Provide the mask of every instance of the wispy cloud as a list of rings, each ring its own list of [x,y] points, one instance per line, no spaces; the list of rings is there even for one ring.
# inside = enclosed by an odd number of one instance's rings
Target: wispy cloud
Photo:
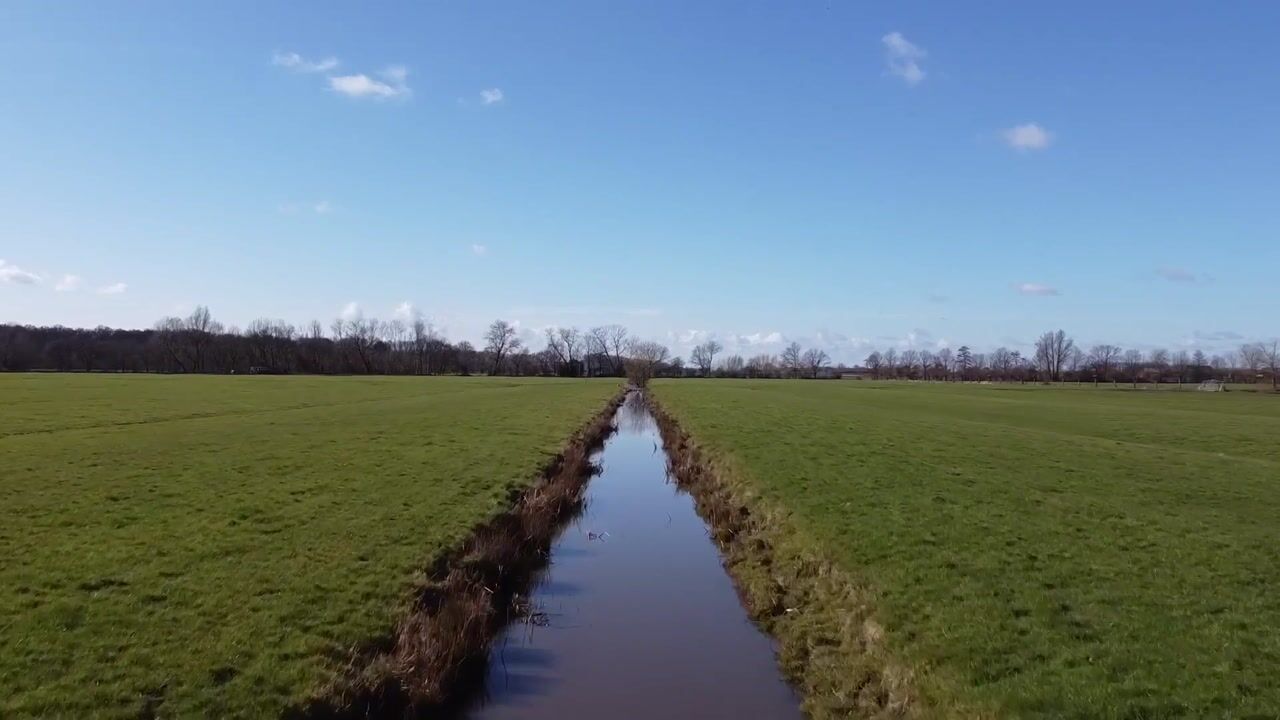
[[[329,77],[330,88],[334,91],[349,97],[360,98],[389,99],[399,97],[406,97],[412,93],[407,84],[408,69],[398,64],[387,68],[378,75],[382,80],[375,79],[365,74],[358,74]]]
[[[472,252],[477,256],[484,256],[488,254],[488,247],[482,244],[472,244],[471,247]]]
[[[310,73],[327,72],[336,68],[339,64],[338,58],[329,57],[316,61],[310,61],[295,52],[282,53],[277,51],[271,60],[274,65],[286,68],[300,73]]]
[[[313,207],[314,212],[318,214],[327,214],[333,211],[333,207],[328,200],[317,202]]]
[[[492,105],[500,103],[504,100],[504,95],[502,90],[498,88],[494,88],[479,91],[482,105]]]
[[[1027,282],[1014,284],[1014,288],[1019,294],[1030,296],[1055,296],[1060,295],[1059,290],[1053,287],[1039,283]]]
[[[97,293],[101,295],[116,295],[125,293],[129,285],[122,282],[112,283],[98,288]]]
[[[1161,266],[1155,270],[1157,275],[1170,282],[1186,284],[1205,283],[1211,280],[1209,275],[1202,273],[1198,274],[1190,270],[1184,268],[1171,266]]]
[[[407,321],[414,319],[421,314],[413,305],[410,301],[406,300],[400,303],[394,308],[393,313],[395,318]]]
[[[1021,152],[1036,150],[1042,150],[1048,147],[1053,141],[1053,134],[1036,123],[1032,122],[1015,126],[1002,131],[1002,136],[1007,145]]]
[[[15,284],[31,285],[41,282],[41,276],[0,259],[0,282]]]
[[[340,318],[347,321],[354,320],[361,318],[363,314],[362,310],[356,301],[351,301],[345,304],[340,312]]]
[[[77,290],[81,287],[82,279],[80,276],[73,274],[65,274],[55,285],[54,290],[60,292],[72,292]]]
[[[885,48],[888,74],[901,78],[909,86],[915,86],[925,79],[926,73],[921,66],[922,61],[927,57],[927,52],[922,48],[909,41],[899,32],[895,31],[882,36],[882,42]]]

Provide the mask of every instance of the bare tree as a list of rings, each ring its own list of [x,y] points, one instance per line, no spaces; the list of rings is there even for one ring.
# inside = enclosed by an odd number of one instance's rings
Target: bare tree
[[[903,368],[908,379],[911,379],[915,373],[917,367],[919,367],[920,373],[919,378],[928,380],[928,366],[932,359],[931,354],[927,351],[922,351],[910,348],[902,352],[898,362],[899,367]]]
[[[492,364],[491,375],[497,375],[503,359],[507,354],[520,348],[521,342],[517,336],[517,329],[507,321],[499,319],[494,321],[490,326],[485,336],[486,344],[486,351],[492,355]]]
[[[1269,370],[1271,375],[1273,390],[1280,389],[1280,380],[1278,380],[1278,370],[1280,370],[1280,341],[1273,340],[1269,346],[1258,344],[1261,349],[1265,363]]]
[[[826,352],[818,348],[812,348],[804,352],[802,362],[810,378],[816,378],[821,370],[829,361],[829,357]]]
[[[1138,377],[1143,368],[1143,355],[1141,351],[1134,349],[1126,350],[1121,361],[1134,387],[1136,388]]]
[[[889,348],[884,353],[882,357],[883,365],[886,375],[891,378],[896,378],[898,365],[898,354],[894,348]]]
[[[1121,355],[1121,350],[1118,346],[1107,344],[1100,344],[1092,347],[1089,352],[1088,361],[1094,368],[1099,378],[1105,381],[1110,379],[1112,368],[1119,362]]]
[[[751,357],[747,362],[747,372],[750,377],[764,378],[771,377],[775,377],[778,373],[778,361],[773,355],[767,354],[761,354]]]
[[[1011,378],[1014,365],[1014,355],[1008,348],[1001,346],[992,352],[991,357],[991,368],[1000,380],[1007,380]]]
[[[598,353],[607,359],[610,365],[612,374],[619,375],[624,371],[625,354],[629,351],[628,331],[621,325],[614,324],[594,327],[587,332],[585,337],[588,353]]]
[[[1064,366],[1066,361],[1075,347],[1073,340],[1067,336],[1063,330],[1045,332],[1037,341],[1035,355],[1037,365],[1047,376],[1051,380],[1056,381],[1061,379]]]
[[[667,347],[657,342],[632,340],[628,344],[627,357],[625,363],[627,375],[630,382],[638,386],[644,386],[656,373],[658,368],[666,359],[669,351]]]
[[[874,375],[875,379],[880,379],[880,374],[883,363],[883,357],[878,351],[874,351],[867,356],[864,362],[865,366]]]
[[[733,355],[726,357],[722,365],[722,370],[725,375],[732,377],[739,377],[743,376],[746,364],[744,358],[740,355]]]
[[[560,366],[560,373],[577,376],[579,372],[579,360],[583,347],[581,332],[575,327],[569,328],[550,328],[546,330],[547,350]]]
[[[719,351],[723,349],[722,345],[713,339],[699,345],[694,348],[691,357],[694,364],[698,366],[701,374],[705,377],[709,376],[714,363],[714,357]]]
[[[782,352],[780,361],[784,371],[793,377],[797,377],[803,368],[802,349],[798,342],[791,342]]]

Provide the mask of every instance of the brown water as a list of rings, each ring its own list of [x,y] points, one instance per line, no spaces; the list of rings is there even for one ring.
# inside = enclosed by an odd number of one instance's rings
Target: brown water
[[[667,472],[666,457],[656,423],[638,395],[633,393],[616,414],[617,431],[595,457],[603,470],[588,486],[586,512],[563,532],[552,547],[551,564],[532,595],[535,613],[527,622],[515,622],[496,643],[489,661],[485,694],[465,715],[472,720],[603,718],[688,719],[743,718],[801,718],[798,697],[780,677],[771,640],[750,622],[690,497],[676,489]]]

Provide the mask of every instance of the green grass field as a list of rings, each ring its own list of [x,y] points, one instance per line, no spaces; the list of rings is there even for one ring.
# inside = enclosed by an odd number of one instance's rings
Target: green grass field
[[[549,457],[616,392],[617,382],[438,378],[174,377],[0,374],[0,716],[137,717],[147,705],[161,716],[273,716],[328,682],[354,646],[388,634],[410,595],[417,570],[502,506],[512,489],[532,480]]]
[[[1011,717],[1280,717],[1280,398],[1254,393],[1146,393],[1008,386],[978,386],[779,381],[684,380],[656,382],[656,396],[692,436],[776,504],[789,508],[798,532],[869,588],[894,655],[916,669],[918,689],[936,713],[963,706]]]

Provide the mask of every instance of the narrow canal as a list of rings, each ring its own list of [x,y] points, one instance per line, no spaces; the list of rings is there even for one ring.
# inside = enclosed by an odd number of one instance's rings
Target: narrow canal
[[[596,718],[761,718],[800,719],[799,699],[779,675],[771,640],[750,623],[694,504],[669,478],[665,453],[655,421],[638,393],[631,393],[615,418],[618,430],[594,458],[603,470],[588,486],[586,511],[553,543],[550,566],[532,593],[532,614],[528,621],[514,623],[495,643],[488,665],[486,692],[465,715],[472,720]]]

